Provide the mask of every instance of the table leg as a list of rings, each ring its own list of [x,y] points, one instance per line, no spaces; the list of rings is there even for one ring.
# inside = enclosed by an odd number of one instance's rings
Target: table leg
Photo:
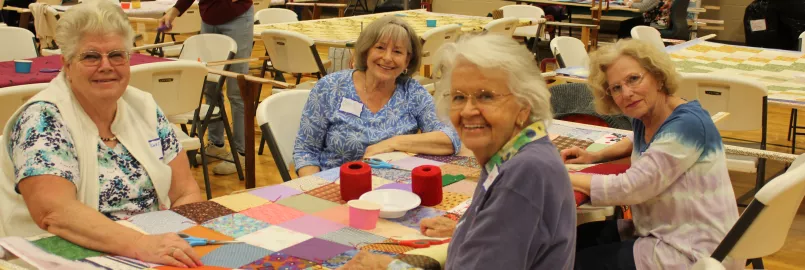
[[[255,134],[254,130],[255,112],[254,104],[256,99],[255,94],[262,85],[258,83],[252,83],[246,80],[245,75],[239,75],[237,79],[241,95],[244,102],[244,112],[245,140],[244,144],[245,156],[245,188],[250,189],[256,187],[255,180]]]
[[[322,11],[322,7],[315,5],[313,8],[312,18],[315,20],[320,19]]]
[[[403,6],[404,10],[408,10],[409,8],[409,0],[403,0]]]
[[[590,31],[589,27],[582,27],[581,34],[581,40],[584,45],[585,50],[590,51],[590,45],[589,41],[590,37]]]
[[[20,14],[20,18],[19,27],[24,29],[28,29],[30,18],[31,13],[29,12],[21,12]]]

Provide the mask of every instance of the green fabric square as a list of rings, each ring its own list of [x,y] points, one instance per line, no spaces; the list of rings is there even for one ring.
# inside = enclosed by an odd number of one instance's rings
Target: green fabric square
[[[57,236],[54,236],[34,241],[33,244],[52,254],[57,255],[70,260],[78,260],[90,257],[99,256],[103,255],[103,253],[81,247]]]
[[[447,186],[462,180],[466,178],[464,175],[456,175],[446,174],[442,176],[442,184],[443,186]]]
[[[276,202],[277,203],[303,212],[309,214],[311,214],[325,210],[339,205],[339,204],[326,200],[322,199],[306,194],[300,194],[298,195],[282,199]]]

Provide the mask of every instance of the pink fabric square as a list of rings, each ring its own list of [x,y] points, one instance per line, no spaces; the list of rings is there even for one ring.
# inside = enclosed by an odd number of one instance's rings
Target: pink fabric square
[[[440,166],[446,163],[441,162],[417,157],[416,157],[410,157],[390,162],[391,164],[399,166],[405,169],[412,170],[418,166],[427,165]]]
[[[312,214],[314,216],[329,220],[338,223],[343,224],[349,226],[349,207],[346,205],[341,205],[335,207]]]
[[[279,225],[279,226],[316,237],[324,234],[338,230],[346,226],[345,225],[328,220],[318,217],[308,215],[292,220],[286,222]]]
[[[478,183],[473,181],[464,180],[457,182],[444,187],[443,186],[443,191],[447,192],[451,192],[465,195],[469,196],[473,196]]]
[[[295,209],[278,204],[270,203],[257,207],[248,209],[241,212],[243,214],[252,218],[266,222],[273,225],[279,224],[287,221],[301,217],[305,215],[305,213]]]

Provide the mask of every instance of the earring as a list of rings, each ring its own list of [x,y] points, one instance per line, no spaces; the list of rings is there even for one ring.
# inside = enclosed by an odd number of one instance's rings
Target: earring
[[[402,73],[407,75],[408,73],[408,69],[407,68],[403,70],[405,71]]]

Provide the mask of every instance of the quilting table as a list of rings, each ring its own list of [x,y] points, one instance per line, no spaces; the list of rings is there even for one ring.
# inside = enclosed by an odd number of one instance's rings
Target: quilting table
[[[286,30],[301,33],[313,39],[316,44],[337,47],[345,47],[357,41],[362,29],[376,19],[388,15],[398,16],[410,24],[420,36],[432,27],[427,27],[426,19],[437,19],[437,26],[453,24],[460,24],[463,32],[481,32],[483,28],[493,18],[485,17],[460,15],[428,12],[424,10],[408,10],[404,11],[372,14],[356,16],[285,23],[254,25],[254,37],[259,40],[262,32],[266,30]],[[519,25],[524,26],[535,23],[527,19],[522,19]]]
[[[142,214],[117,222],[148,234],[180,232],[193,236],[217,240],[237,240],[245,243],[194,247],[204,265],[227,268],[260,269],[280,269],[284,266],[290,269],[334,269],[343,265],[360,250],[395,256],[412,263],[423,265],[435,263],[430,257],[413,254],[421,251],[408,247],[390,244],[389,238],[417,235],[420,221],[425,218],[440,216],[458,219],[468,207],[477,183],[476,181],[445,178],[443,203],[432,207],[418,207],[399,219],[381,219],[374,230],[361,230],[349,227],[348,208],[339,196],[339,172],[336,168],[280,184],[251,190],[206,201],[177,207],[170,210]],[[153,267],[160,269],[171,269],[147,264],[136,260],[106,255],[79,247],[56,236],[33,238],[33,243],[49,252],[63,257],[113,269],[135,269]],[[479,163],[473,157],[412,155],[401,153],[388,153],[377,157],[403,168],[427,164],[439,166],[445,175],[479,175]],[[613,133],[624,134],[628,132],[555,120],[549,131],[572,139],[599,141]],[[373,185],[375,189],[411,189],[410,172],[390,169],[381,170],[373,169]],[[581,206],[576,217],[581,220],[599,220],[611,214],[611,209]]]
[[[666,47],[666,52],[668,52],[678,71],[683,74],[700,73],[716,74],[737,77],[749,78],[766,86],[768,90],[768,103],[779,106],[805,108],[805,55],[801,52],[722,44],[696,39],[677,45]],[[575,82],[585,82],[589,74],[585,67],[571,67],[555,71],[563,76],[557,76]]]

